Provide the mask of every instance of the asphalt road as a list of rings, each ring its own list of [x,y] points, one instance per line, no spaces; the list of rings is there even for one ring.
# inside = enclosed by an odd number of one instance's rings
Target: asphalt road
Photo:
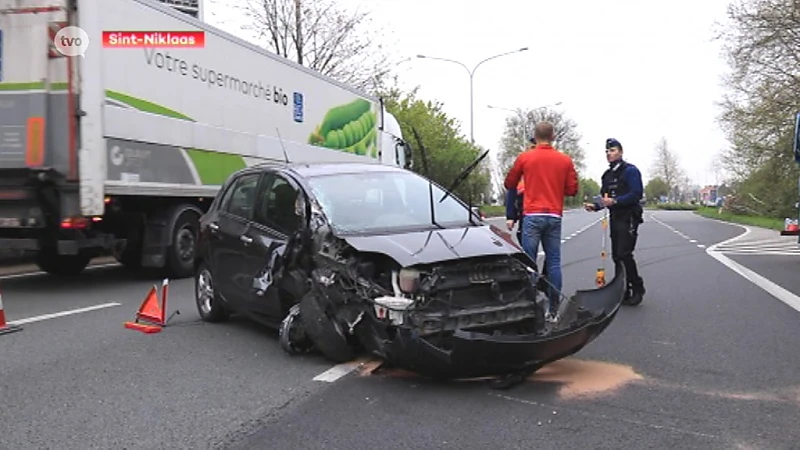
[[[0,448],[369,448],[497,447],[502,448],[790,448],[800,442],[800,384],[796,342],[800,342],[800,313],[750,281],[707,253],[708,248],[742,233],[743,228],[700,218],[688,212],[649,212],[641,229],[637,258],[649,292],[640,308],[624,308],[604,334],[574,357],[545,367],[527,382],[508,391],[492,390],[482,382],[434,383],[399,371],[364,370],[327,382],[313,379],[331,367],[321,356],[290,357],[281,351],[273,332],[237,319],[225,324],[202,324],[193,305],[191,280],[172,280],[168,308],[182,313],[160,334],[144,335],[124,328],[154,280],[130,278],[118,269],[97,269],[67,283],[44,276],[0,280],[6,313],[11,321],[96,305],[103,308],[23,324],[23,331],[0,336]],[[570,211],[565,218],[563,251],[565,292],[592,287],[602,241],[598,214]],[[761,239],[720,248],[722,254],[797,295],[799,258],[788,244],[778,253]]]

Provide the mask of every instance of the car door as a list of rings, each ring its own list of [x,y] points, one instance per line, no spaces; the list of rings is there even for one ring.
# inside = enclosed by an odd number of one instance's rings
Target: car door
[[[212,248],[212,267],[217,291],[229,302],[237,304],[245,303],[247,299],[249,290],[249,281],[246,277],[246,268],[241,257],[246,250],[246,232],[250,226],[257,197],[258,182],[261,177],[261,173],[246,173],[241,175],[231,185],[230,192],[223,201],[218,214],[216,223],[209,224],[215,236],[215,243]]]
[[[251,228],[247,232],[250,241],[245,254],[245,262],[248,266],[248,271],[253,274],[253,287],[249,300],[253,310],[277,320],[281,319],[285,312],[282,306],[275,280],[285,261],[283,256],[289,256],[285,251],[289,237],[295,233],[302,223],[302,208],[296,208],[296,200],[302,193],[298,185],[291,179],[276,172],[268,175],[262,184],[263,188],[259,190],[258,201]]]

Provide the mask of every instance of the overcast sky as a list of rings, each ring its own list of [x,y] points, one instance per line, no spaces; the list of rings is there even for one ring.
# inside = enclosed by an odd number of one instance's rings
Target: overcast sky
[[[655,145],[663,135],[691,178],[698,184],[716,183],[712,159],[727,143],[716,120],[722,94],[721,77],[728,69],[720,53],[719,43],[712,41],[717,22],[725,21],[726,0],[651,2],[628,0],[587,0],[474,2],[447,0],[340,0],[345,4],[372,10],[373,27],[385,35],[398,57],[413,57],[398,67],[404,87],[421,86],[419,93],[423,98],[442,101],[446,112],[461,121],[463,134],[469,136],[469,78],[465,69],[452,63],[414,58],[420,54],[458,60],[471,67],[484,58],[527,46],[530,51],[497,58],[482,65],[475,73],[475,143],[497,150],[508,111],[487,108],[488,104],[504,108],[535,107],[562,102],[558,107],[577,123],[586,149],[587,175],[597,180],[607,166],[602,147],[606,138],[615,137],[623,144],[626,159],[640,168],[646,181],[650,174]],[[206,21],[247,39],[237,27],[242,19],[206,0]]]

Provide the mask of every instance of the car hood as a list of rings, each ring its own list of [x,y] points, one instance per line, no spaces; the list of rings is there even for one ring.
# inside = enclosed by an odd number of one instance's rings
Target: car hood
[[[453,228],[368,236],[352,236],[342,237],[346,242],[358,251],[382,253],[392,258],[404,267],[419,264],[425,264],[465,258],[496,255],[508,255],[521,253],[522,249],[514,243],[511,235],[492,225],[486,225],[475,227]]]

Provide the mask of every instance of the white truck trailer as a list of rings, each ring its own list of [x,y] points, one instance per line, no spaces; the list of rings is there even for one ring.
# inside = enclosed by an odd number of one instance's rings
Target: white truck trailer
[[[36,263],[46,272],[64,275],[80,273],[93,256],[111,251],[126,268],[159,268],[178,278],[191,275],[197,223],[223,182],[235,170],[267,160],[316,161],[356,161],[408,166],[411,148],[404,142],[398,122],[385,109],[381,101],[251,44],[154,0],[0,0],[0,217],[0,248],[36,251]],[[110,48],[102,45],[103,31],[204,31],[204,46],[197,48]],[[54,44],[54,38],[63,26],[78,26],[88,34],[89,46],[83,57],[65,57]]]

